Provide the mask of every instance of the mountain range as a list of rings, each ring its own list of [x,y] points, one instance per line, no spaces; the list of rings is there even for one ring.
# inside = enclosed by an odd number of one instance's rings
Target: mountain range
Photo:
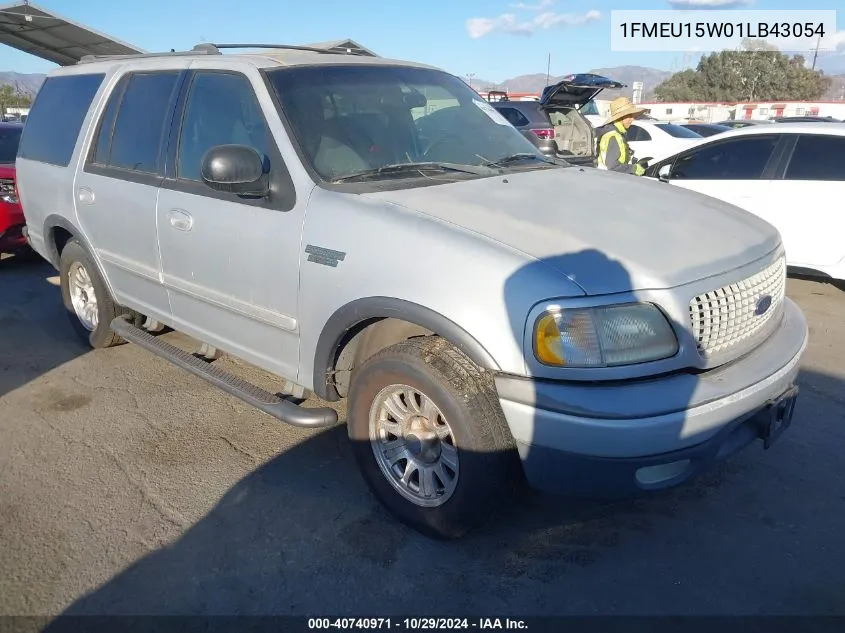
[[[44,81],[45,75],[41,74],[25,74],[14,72],[0,72],[0,86],[10,85],[16,93],[24,94],[30,96],[34,96]]]
[[[673,72],[652,68],[631,65],[592,69],[587,72],[609,77],[624,84],[629,87],[617,91],[609,90],[603,91],[600,98],[611,99],[621,95],[630,96],[633,83],[639,81],[643,82],[643,101],[648,101],[653,98],[654,90],[660,83],[671,76]],[[545,86],[560,81],[564,76],[547,76],[543,73],[521,75],[499,83],[476,78],[472,79],[472,87],[480,91],[491,89],[504,90],[511,93],[540,93]],[[826,60],[825,68],[833,81],[830,89],[823,97],[826,101],[845,98],[845,55],[835,55]],[[0,72],[0,85],[11,85],[16,92],[32,96],[38,91],[45,77],[43,74],[26,74],[14,72]],[[842,74],[830,74],[837,68]],[[837,65],[840,57],[843,58],[841,66]]]
[[[619,96],[631,96],[633,83],[639,81],[643,82],[642,100],[648,103],[654,96],[654,89],[673,74],[674,72],[639,66],[617,66],[619,67],[593,69],[586,72],[608,77],[625,84],[627,88],[616,90],[606,90],[601,93],[599,99],[612,99]],[[516,77],[499,83],[476,78],[472,79],[472,87],[479,91],[500,90],[512,93],[540,93],[545,86],[562,80],[565,76],[546,76],[546,74],[529,74]],[[845,74],[829,75],[832,80],[830,88],[821,100],[837,100],[845,97]]]

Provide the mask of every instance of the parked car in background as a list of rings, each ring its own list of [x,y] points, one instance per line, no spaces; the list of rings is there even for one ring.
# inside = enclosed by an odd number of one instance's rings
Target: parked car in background
[[[606,117],[602,115],[594,99],[590,99],[584,106],[580,108],[580,112],[585,118],[594,128],[598,128],[603,124]]]
[[[826,122],[841,123],[842,121],[829,116],[824,117],[816,116],[794,116],[790,117],[777,117],[770,119],[776,123],[787,123],[810,122]]]
[[[18,123],[0,122],[0,253],[18,252],[27,248],[27,243],[23,233],[25,222],[17,191],[15,162],[18,151],[23,125]]]
[[[619,89],[625,85],[611,79],[593,74],[580,74],[568,76],[556,84],[545,87],[539,101],[509,101],[504,93],[491,93],[487,98],[495,94],[498,100],[491,102],[492,106],[545,154],[557,154],[573,164],[584,165],[594,165],[596,160],[596,149],[595,129],[582,112],[585,107],[592,112],[598,112],[593,100],[604,89]]]
[[[545,154],[550,155],[556,155],[558,151],[558,146],[555,139],[555,131],[548,114],[540,105],[539,101],[511,101],[505,96],[496,101],[491,102],[492,106],[509,122]]]
[[[695,132],[679,125],[640,118],[635,121],[628,130],[628,142],[637,159],[642,159],[664,155],[687,148],[701,141],[703,137]]]
[[[728,120],[717,122],[716,125],[721,125],[735,129],[766,124],[771,124],[772,120],[746,119],[740,120]]]
[[[707,123],[687,123],[679,125],[698,134],[703,137],[708,137],[728,131],[734,128],[722,125]]]
[[[645,175],[728,202],[751,212],[775,226],[783,236],[788,265],[805,273],[845,280],[845,214],[841,209],[845,191],[845,123],[785,123],[776,125],[748,127],[724,133],[695,147],[651,164]]]

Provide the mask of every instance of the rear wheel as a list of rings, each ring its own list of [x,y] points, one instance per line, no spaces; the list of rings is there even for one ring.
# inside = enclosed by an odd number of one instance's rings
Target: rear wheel
[[[349,395],[348,430],[357,462],[368,485],[380,502],[398,519],[428,536],[445,539],[458,538],[487,520],[495,510],[507,504],[508,497],[522,475],[514,444],[502,412],[491,376],[480,369],[460,351],[441,338],[433,336],[412,339],[391,347],[370,358],[355,371]]]
[[[63,302],[72,326],[79,336],[94,348],[105,348],[124,342],[110,328],[110,323],[114,318],[123,314],[131,314],[130,310],[118,306],[113,300],[91,256],[76,238],[72,238],[65,244],[60,257],[60,283]]]

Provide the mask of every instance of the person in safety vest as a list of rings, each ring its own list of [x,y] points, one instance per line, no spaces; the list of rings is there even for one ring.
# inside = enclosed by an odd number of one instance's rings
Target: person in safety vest
[[[610,115],[606,122],[598,131],[598,168],[632,174],[639,176],[643,175],[645,171],[644,167],[635,163],[633,153],[627,142],[627,132],[634,120],[646,112],[646,109],[637,107],[626,97],[620,97],[613,100],[610,105]]]

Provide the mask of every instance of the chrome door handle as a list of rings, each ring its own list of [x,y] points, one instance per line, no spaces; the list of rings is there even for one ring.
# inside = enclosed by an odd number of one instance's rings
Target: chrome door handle
[[[178,230],[185,231],[189,231],[192,229],[193,219],[189,213],[180,209],[171,209],[168,213],[168,219],[172,227]]]

